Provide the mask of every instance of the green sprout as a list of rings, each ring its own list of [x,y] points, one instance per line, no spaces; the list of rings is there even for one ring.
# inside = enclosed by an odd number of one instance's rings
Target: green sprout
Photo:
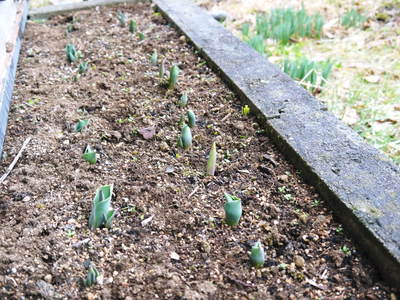
[[[153,65],[157,65],[158,56],[157,51],[155,48],[150,58],[150,60]]]
[[[178,143],[181,147],[185,149],[189,149],[192,145],[192,136],[190,128],[188,125],[184,125],[181,132]]]
[[[350,9],[352,10],[346,12],[341,19],[341,25],[343,26],[347,29],[351,27],[358,27],[362,25],[367,19],[367,18],[359,13],[354,9]]]
[[[170,69],[169,81],[168,85],[168,89],[174,89],[175,86],[178,80],[178,78],[180,70],[177,65],[173,65]]]
[[[95,151],[88,145],[85,150],[82,156],[83,159],[91,164],[95,164],[97,161],[97,155]]]
[[[347,256],[351,255],[351,251],[345,244],[342,248],[341,246],[341,250],[343,253],[344,254]]]
[[[89,120],[80,120],[75,124],[74,131],[76,132],[80,132],[89,124]]]
[[[238,225],[240,219],[242,214],[242,210],[241,199],[235,196],[224,193],[225,199],[228,201],[224,204],[225,216],[225,222],[230,226],[234,226]]]
[[[184,92],[181,96],[179,101],[178,104],[181,107],[185,107],[187,105],[188,101],[188,97],[187,92]]]
[[[69,62],[73,62],[77,60],[77,52],[74,45],[72,44],[68,44],[66,47],[65,51],[66,51],[67,58]]]
[[[126,24],[126,15],[122,12],[118,12],[117,15],[118,21],[119,19],[120,26],[124,27]]]
[[[191,110],[190,109],[187,113],[188,120],[188,124],[191,128],[195,127],[196,123],[196,117],[193,111]]]
[[[87,278],[84,281],[85,286],[88,287],[92,286],[93,284],[97,283],[97,280],[100,276],[100,274],[96,268],[93,264],[91,264],[88,270]]]
[[[216,169],[216,161],[217,157],[216,144],[217,143],[213,142],[207,163],[207,175],[214,176]]]
[[[247,105],[245,105],[242,109],[242,114],[245,116],[249,115],[250,111],[250,107]]]
[[[165,73],[165,58],[160,65],[159,68],[159,78],[162,79],[164,77]]]
[[[66,33],[70,33],[74,31],[75,29],[73,24],[68,24],[67,27],[66,31],[68,32]]]
[[[138,32],[137,35],[140,41],[142,41],[146,38],[145,37],[144,33],[140,32]]]
[[[257,268],[261,268],[264,265],[265,261],[265,255],[263,247],[259,239],[254,245],[251,250],[250,259],[252,265]]]
[[[115,210],[111,208],[111,199],[112,195],[113,185],[106,185],[99,188],[96,192],[96,194],[93,200],[92,205],[91,213],[89,219],[89,226],[91,230],[104,226],[104,227],[109,228],[111,227],[111,224],[116,212]]]
[[[128,25],[129,29],[129,32],[134,33],[137,31],[137,25],[136,21],[132,20],[130,20]]]
[[[83,62],[79,64],[78,69],[78,73],[81,74],[86,73],[86,72],[88,68],[88,62]]]

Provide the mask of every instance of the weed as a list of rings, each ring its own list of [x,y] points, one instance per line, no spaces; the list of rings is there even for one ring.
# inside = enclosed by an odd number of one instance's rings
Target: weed
[[[207,175],[214,176],[216,169],[216,161],[217,157],[216,144],[217,143],[213,142],[207,163]]]
[[[362,15],[354,9],[349,10],[351,11],[346,11],[344,15],[342,16],[341,21],[341,25],[347,29],[351,27],[359,27],[363,25],[363,24],[367,19],[366,17]]]
[[[340,250],[347,256],[351,255],[351,250],[345,245],[343,246],[342,246]]]
[[[250,111],[250,107],[248,105],[244,105],[246,106],[242,107],[242,112],[243,116],[245,116],[249,115]]]
[[[138,32],[137,35],[140,41],[142,41],[146,38],[145,37],[144,33],[140,32]]]

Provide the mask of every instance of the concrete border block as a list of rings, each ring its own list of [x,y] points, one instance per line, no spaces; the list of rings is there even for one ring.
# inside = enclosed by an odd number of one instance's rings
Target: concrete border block
[[[375,149],[369,145],[350,128],[337,119],[323,104],[298,85],[278,68],[247,45],[235,37],[203,10],[187,0],[154,0],[159,10],[187,36],[208,62],[243,100],[251,106],[252,112],[256,112],[270,135],[283,153],[302,171],[304,178],[315,186],[323,198],[327,200],[336,216],[343,224],[358,245],[359,250],[365,253],[377,267],[385,279],[394,286],[400,286],[400,168]]]
[[[20,49],[26,22],[28,11],[28,2],[25,0],[17,3],[16,26],[10,26],[9,30],[10,30],[8,37],[6,41],[0,41],[1,42],[7,42],[12,49],[8,49],[5,55],[0,62],[0,104],[0,157],[1,157],[7,126],[9,108],[11,102],[16,70],[18,62]]]

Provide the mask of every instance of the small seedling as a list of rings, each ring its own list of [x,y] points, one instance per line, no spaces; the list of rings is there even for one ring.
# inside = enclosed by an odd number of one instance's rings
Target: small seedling
[[[191,110],[190,109],[187,113],[188,120],[188,124],[191,128],[195,127],[196,123],[196,117],[193,111]]]
[[[159,78],[162,79],[164,77],[165,73],[165,58],[161,63],[159,67]]]
[[[192,136],[190,128],[188,125],[184,125],[181,132],[178,143],[181,147],[185,149],[189,149],[192,145]]]
[[[344,254],[347,256],[351,255],[351,251],[345,244],[342,248],[341,246],[341,250],[343,253]]]
[[[76,132],[80,132],[89,124],[89,120],[79,120],[75,125],[74,131]]]
[[[170,71],[169,78],[168,89],[174,89],[176,84],[177,83],[180,70],[178,66],[174,65],[170,68]]]
[[[91,164],[95,164],[97,161],[97,155],[95,151],[88,145],[85,150],[85,151],[82,156],[83,159]]]
[[[116,212],[115,210],[111,208],[111,199],[112,195],[113,185],[107,185],[100,187],[97,191],[92,203],[92,207],[90,216],[89,221],[89,226],[91,230],[101,227],[111,228],[111,224]]]
[[[78,73],[81,74],[86,73],[86,72],[88,68],[88,62],[83,62],[79,64],[78,69]]]
[[[242,114],[245,116],[249,115],[250,111],[250,107],[247,105],[245,105],[242,109]]]
[[[144,33],[140,32],[138,32],[137,35],[140,41],[142,41],[146,38],[145,37]]]
[[[181,107],[185,107],[187,105],[188,101],[188,97],[187,92],[184,92],[181,96],[179,100],[178,105]]]
[[[150,60],[153,65],[157,65],[158,57],[157,51],[155,48],[150,58]]]
[[[77,60],[77,53],[74,45],[72,44],[68,44],[66,47],[66,52],[67,58],[69,62],[73,62]]]
[[[68,32],[66,33],[70,33],[74,31],[75,29],[73,24],[68,24],[67,27],[66,31]]]
[[[209,155],[209,157],[207,163],[207,175],[214,176],[216,169],[216,161],[217,157],[216,144],[217,143],[213,142]]]
[[[130,20],[128,25],[129,29],[129,32],[134,33],[137,31],[137,25],[136,21],[132,20]]]
[[[230,226],[234,226],[238,225],[240,219],[242,214],[242,210],[241,199],[235,196],[224,193],[225,199],[228,201],[224,204],[225,216],[225,222]]]
[[[120,26],[124,27],[126,24],[126,15],[122,12],[118,12],[117,15],[118,21],[119,19]]]
[[[263,266],[265,262],[265,255],[263,247],[260,241],[257,241],[254,245],[251,250],[250,259],[251,263],[254,267],[259,268],[263,267]]]
[[[93,264],[91,264],[88,270],[87,278],[84,281],[85,286],[88,287],[92,286],[93,284],[97,283],[97,280],[100,276],[100,274],[96,268]]]

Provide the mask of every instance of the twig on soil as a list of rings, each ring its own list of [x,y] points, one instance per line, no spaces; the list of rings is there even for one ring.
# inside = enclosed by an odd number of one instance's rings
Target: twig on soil
[[[316,283],[313,279],[306,278],[306,282],[311,285],[322,290],[324,290],[327,288],[321,284]]]
[[[225,273],[223,273],[224,276],[231,281],[237,284],[238,285],[239,285],[250,288],[256,288],[256,286],[252,284],[249,284],[245,282],[234,278],[230,276]]]
[[[188,199],[189,198],[195,194],[199,188],[199,186],[196,186],[194,190],[188,195]]]
[[[223,122],[231,116],[231,113],[228,113],[226,116],[221,119],[221,122]]]
[[[22,153],[27,146],[30,141],[32,137],[28,137],[24,142],[20,150],[8,168],[6,172],[0,179],[0,184],[4,182],[4,181],[8,176],[11,172],[15,166],[20,157],[21,157]]]

